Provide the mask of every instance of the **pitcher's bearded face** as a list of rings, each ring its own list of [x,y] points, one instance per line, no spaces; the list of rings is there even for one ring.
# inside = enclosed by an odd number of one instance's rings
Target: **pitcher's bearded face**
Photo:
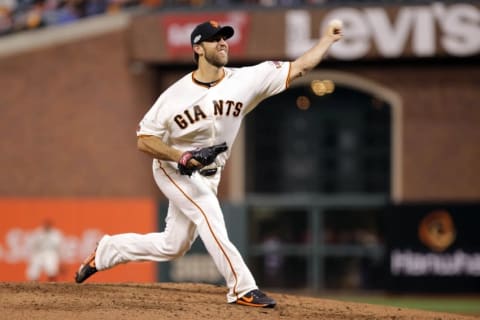
[[[210,64],[217,67],[221,67],[225,66],[228,62],[228,50],[229,48],[227,43],[224,38],[220,36],[201,43],[204,50],[204,56],[206,61]]]

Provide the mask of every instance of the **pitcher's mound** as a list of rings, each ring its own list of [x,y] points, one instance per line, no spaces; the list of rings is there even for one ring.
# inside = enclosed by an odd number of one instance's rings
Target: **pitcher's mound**
[[[386,319],[393,320],[405,319],[458,320],[475,318],[452,314],[428,312],[392,307],[387,307],[314,298],[283,294],[268,294],[277,300],[278,306],[273,309],[255,308],[226,304],[226,288],[203,284],[170,283],[154,284],[112,284],[36,283],[0,283],[0,318],[9,320],[32,319],[53,320],[77,319],[86,320],[118,320],[122,319],[139,320],[171,320],[211,320],[224,319],[228,320],[275,319],[301,320],[312,319]]]

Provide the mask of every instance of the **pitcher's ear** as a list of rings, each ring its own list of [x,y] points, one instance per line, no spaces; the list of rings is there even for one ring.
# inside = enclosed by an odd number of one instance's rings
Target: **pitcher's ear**
[[[203,47],[199,44],[195,44],[194,43],[193,48],[194,53],[199,54],[197,55],[202,55],[203,53]]]

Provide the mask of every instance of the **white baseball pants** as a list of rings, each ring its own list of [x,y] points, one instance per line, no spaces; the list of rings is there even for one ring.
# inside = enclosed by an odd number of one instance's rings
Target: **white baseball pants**
[[[255,281],[239,252],[229,239],[223,215],[216,193],[221,174],[219,170],[214,176],[204,177],[197,173],[190,177],[178,174],[175,169],[163,162],[161,167],[158,161],[154,161],[153,172],[156,183],[165,196],[169,199],[169,206],[166,221],[165,231],[158,233],[140,234],[130,233],[110,236],[106,234],[99,242],[96,254],[96,266],[98,270],[105,270],[118,264],[133,261],[168,261],[184,255],[190,248],[195,239],[199,235],[218,269],[225,279],[229,291],[227,295],[227,302],[231,303],[251,290],[257,289]]]
[[[59,271],[59,267],[60,261],[58,253],[55,251],[42,251],[44,252],[34,253],[32,256],[26,271],[28,281],[29,280],[39,280],[42,272],[44,272],[50,278],[58,276]]]

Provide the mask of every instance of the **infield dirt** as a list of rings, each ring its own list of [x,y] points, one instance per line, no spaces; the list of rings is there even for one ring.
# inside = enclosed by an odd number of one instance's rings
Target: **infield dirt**
[[[169,319],[184,320],[188,319],[203,320],[226,319],[230,320],[279,319],[303,320],[308,319],[387,319],[392,320],[409,319],[456,320],[479,319],[479,318],[447,313],[428,312],[409,309],[339,301],[283,294],[268,293],[277,300],[278,306],[273,309],[254,308],[227,304],[225,298],[226,288],[203,284],[178,283],[132,284],[99,284],[95,283],[78,285],[73,283],[0,283],[0,319],[16,320],[23,319],[62,320],[71,319],[94,320],[117,320],[124,319],[141,320],[146,319],[165,320]]]

